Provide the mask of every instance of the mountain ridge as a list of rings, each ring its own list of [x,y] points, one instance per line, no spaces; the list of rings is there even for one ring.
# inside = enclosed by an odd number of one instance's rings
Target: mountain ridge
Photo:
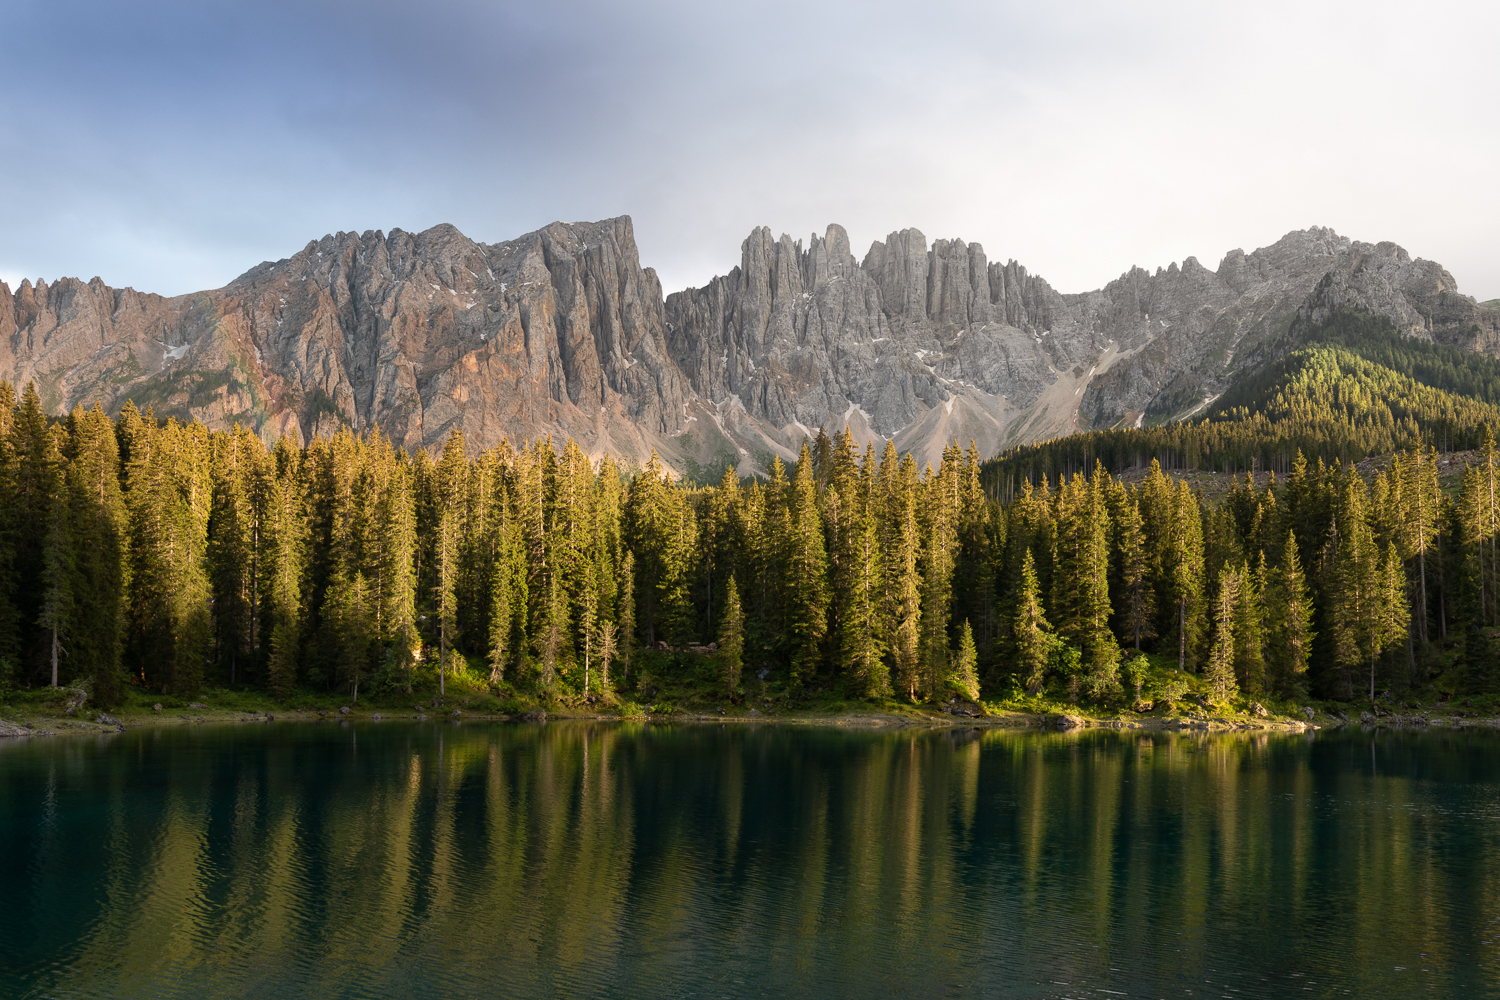
[[[1297,331],[1347,307],[1384,315],[1404,334],[1492,354],[1500,352],[1500,312],[1459,293],[1450,274],[1390,243],[1364,244],[1319,227],[1292,232],[1267,248],[1228,251],[1213,272],[1191,258],[1151,272],[1135,266],[1099,290],[1063,294],[1015,261],[990,262],[982,245],[903,230],[877,241],[856,261],[845,229],[834,224],[804,244],[760,226],[742,243],[740,264],[702,286],[664,295],[654,269],[641,264],[629,216],[592,223],[557,223],[497,244],[476,243],[447,223],[426,230],[327,234],[284,260],[261,262],[221,288],[169,298],[70,278],[0,289],[0,378],[36,382],[52,414],[99,399],[113,412],[129,397],[159,413],[224,427],[240,421],[268,439],[377,428],[405,448],[437,449],[456,426],[475,449],[545,436],[574,437],[586,451],[641,464],[654,448],[678,472],[709,474],[731,464],[746,474],[766,471],[772,456],[792,457],[803,436],[850,427],[861,442],[889,438],[922,460],[935,458],[949,439],[976,440],[984,454],[1078,430],[1176,418],[1218,396],[1241,371],[1284,353]]]

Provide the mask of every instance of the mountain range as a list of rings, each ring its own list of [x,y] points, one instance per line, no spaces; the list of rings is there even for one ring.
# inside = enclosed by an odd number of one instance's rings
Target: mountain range
[[[629,466],[657,451],[669,466],[694,478],[714,477],[729,464],[745,475],[765,472],[774,455],[794,458],[803,438],[849,426],[860,443],[890,439],[922,460],[934,460],[949,440],[975,441],[984,455],[1086,429],[1143,425],[1188,417],[1338,310],[1386,316],[1405,336],[1500,355],[1500,304],[1462,296],[1449,272],[1390,243],[1361,244],[1321,227],[1298,231],[1250,254],[1232,249],[1212,271],[1193,258],[1153,271],[1133,267],[1101,290],[1064,295],[1014,261],[992,263],[979,243],[927,238],[914,228],[892,233],[855,259],[846,231],[836,224],[804,243],[759,227],[742,243],[740,265],[703,286],[665,295],[654,270],[641,264],[629,216],[593,223],[557,223],[500,244],[475,243],[453,227],[329,234],[286,259],[262,263],[218,290],[166,297],[71,278],[0,288],[0,379],[35,383],[49,413],[99,401],[112,413],[131,398],[141,408],[222,428],[240,422],[268,439],[377,428],[406,449],[439,449],[456,426],[471,448],[571,436],[592,456],[610,452]]]

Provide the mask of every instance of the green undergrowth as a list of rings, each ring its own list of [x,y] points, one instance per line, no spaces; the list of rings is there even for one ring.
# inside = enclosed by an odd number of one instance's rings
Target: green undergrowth
[[[917,702],[899,697],[867,699],[847,689],[841,681],[818,678],[792,688],[784,677],[747,671],[740,689],[732,695],[724,690],[715,656],[668,650],[634,651],[628,671],[618,664],[606,690],[591,671],[589,692],[583,692],[581,671],[561,670],[550,691],[530,688],[531,677],[491,684],[482,663],[458,659],[451,666],[439,699],[436,665],[425,664],[410,678],[411,688],[393,686],[360,692],[356,701],[347,690],[299,689],[283,700],[250,685],[207,687],[192,701],[138,686],[128,687],[125,701],[110,714],[126,720],[150,717],[336,713],[345,706],[358,714],[414,715],[456,710],[473,717],[518,717],[539,709],[555,716],[586,716],[622,719],[724,717],[791,718],[812,721],[868,716],[898,717],[913,722],[934,721],[944,709],[981,710],[990,717],[1074,715],[1098,722],[1158,719],[1303,719],[1307,706],[1322,716],[1355,718],[1370,705],[1237,694],[1226,702],[1214,703],[1209,688],[1198,675],[1177,669],[1174,659],[1143,653],[1125,663],[1118,693],[1094,700],[1072,690],[1066,679],[1056,679],[1035,695],[1012,685],[1008,692],[975,705],[962,702]],[[1436,688],[1381,698],[1378,703],[1390,711],[1422,709],[1464,716],[1500,715],[1500,694],[1464,697]],[[0,717],[22,720],[70,717],[66,707],[77,695],[70,688],[0,691]],[[70,716],[93,720],[98,710],[86,704]],[[1254,712],[1257,702],[1268,715]]]

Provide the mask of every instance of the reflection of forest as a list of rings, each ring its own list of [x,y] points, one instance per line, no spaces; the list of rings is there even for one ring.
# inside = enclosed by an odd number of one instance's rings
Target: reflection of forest
[[[412,990],[538,995],[610,988],[650,995],[668,983],[745,981],[811,995],[821,980],[850,993],[925,994],[937,983],[1143,982],[1171,984],[1290,976],[1395,996],[1408,974],[1413,989],[1500,988],[1478,944],[1498,919],[1492,739],[1385,736],[1323,739],[1173,735],[954,733],[554,724],[518,727],[213,730],[146,733],[106,748],[60,741],[8,748],[0,757],[0,849],[17,862],[0,873],[0,933],[17,960],[0,966],[0,993],[16,987],[143,995],[198,982],[237,994],[396,995]]]

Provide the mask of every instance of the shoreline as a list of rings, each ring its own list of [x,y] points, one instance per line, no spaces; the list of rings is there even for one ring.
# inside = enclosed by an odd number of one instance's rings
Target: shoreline
[[[293,722],[302,724],[354,722],[473,722],[500,723],[561,721],[666,724],[719,724],[799,726],[869,729],[986,729],[1043,732],[1077,732],[1090,729],[1109,729],[1114,731],[1276,734],[1300,735],[1318,731],[1358,727],[1366,729],[1500,729],[1500,718],[1412,712],[1350,718],[1318,712],[1310,722],[1286,717],[1237,718],[1221,715],[1139,716],[1007,711],[971,716],[915,707],[899,712],[880,710],[821,713],[815,710],[765,713],[756,710],[719,714],[683,711],[627,715],[570,709],[509,714],[443,710],[429,712],[365,710],[332,713],[305,709],[270,712],[207,709],[133,713],[118,717],[103,712],[106,721],[62,715],[36,715],[19,722],[0,718],[0,741],[67,736],[120,734],[129,730],[204,725],[244,725]]]

